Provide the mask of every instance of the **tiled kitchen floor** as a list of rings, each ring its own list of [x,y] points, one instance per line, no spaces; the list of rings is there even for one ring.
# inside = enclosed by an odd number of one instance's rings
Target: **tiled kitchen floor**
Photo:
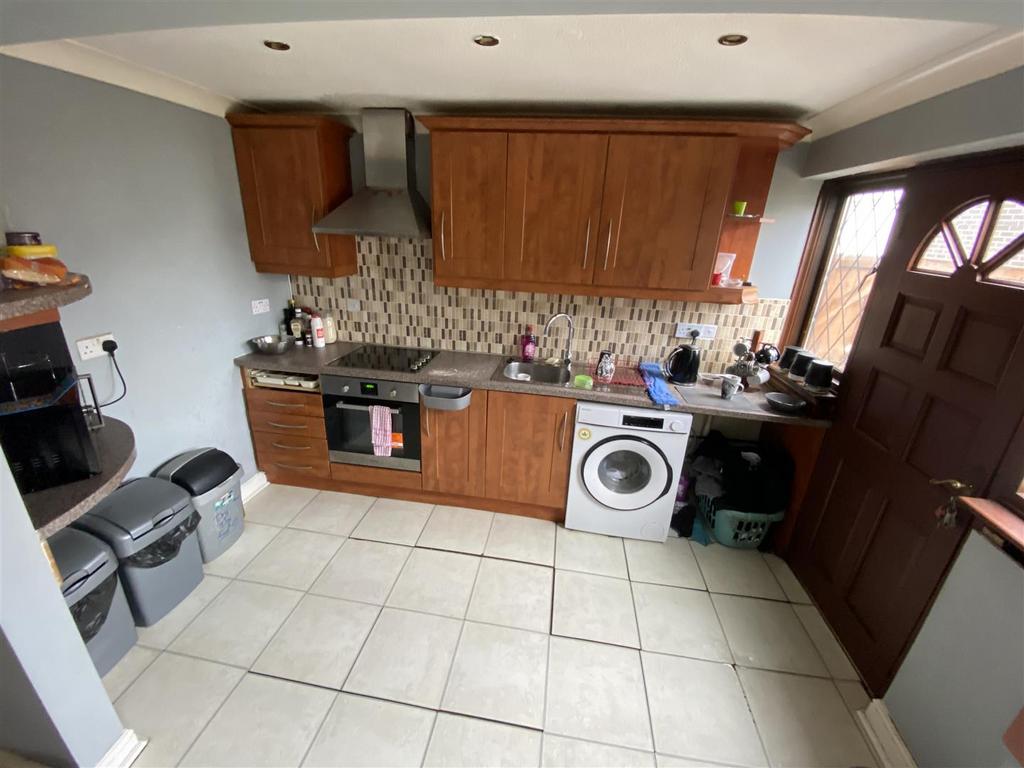
[[[104,680],[125,725],[151,740],[136,766],[244,766],[692,766],[696,765],[867,766],[875,763],[851,713],[868,701],[846,656],[784,562],[761,553],[695,545],[675,538],[661,545],[565,530],[549,522],[486,512],[271,485],[248,503],[246,531],[233,548],[207,567],[207,578],[182,604],[155,626],[140,630],[139,643]]]

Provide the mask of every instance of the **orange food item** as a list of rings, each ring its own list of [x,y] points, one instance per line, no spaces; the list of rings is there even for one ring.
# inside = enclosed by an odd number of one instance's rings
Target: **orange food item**
[[[0,274],[10,279],[36,284],[47,285],[58,283],[65,278],[68,272],[67,267],[60,260],[48,257],[32,259],[31,260],[12,256],[5,256],[0,263]]]

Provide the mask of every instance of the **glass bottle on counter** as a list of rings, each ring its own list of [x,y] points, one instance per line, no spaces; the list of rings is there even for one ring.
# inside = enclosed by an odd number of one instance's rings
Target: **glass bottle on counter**
[[[524,362],[531,362],[535,359],[537,350],[537,337],[533,334],[533,325],[527,325],[525,333],[521,335],[520,339],[521,347],[521,357]]]

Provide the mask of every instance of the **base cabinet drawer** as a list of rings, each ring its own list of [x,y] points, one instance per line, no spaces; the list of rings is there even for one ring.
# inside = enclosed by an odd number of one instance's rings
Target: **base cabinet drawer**
[[[250,412],[250,424],[253,432],[265,432],[296,437],[311,437],[326,440],[326,429],[323,417],[294,416],[287,414],[269,414],[258,412]]]
[[[246,402],[250,412],[258,412],[271,415],[294,415],[316,417],[323,417],[323,403],[320,394],[294,392],[272,389],[248,388],[244,390]]]
[[[297,456],[293,454],[274,450],[266,451],[257,447],[256,452],[257,466],[265,472],[278,473],[288,473],[326,479],[330,477],[330,467],[328,459],[317,459]]]
[[[279,454],[301,462],[309,460],[324,461],[328,459],[328,450],[326,440],[313,437],[298,437],[270,432],[253,432],[253,441],[256,449],[266,454]]]
[[[409,489],[422,489],[422,475],[418,472],[340,463],[331,463],[330,468],[330,475],[332,479],[345,482],[388,486]]]

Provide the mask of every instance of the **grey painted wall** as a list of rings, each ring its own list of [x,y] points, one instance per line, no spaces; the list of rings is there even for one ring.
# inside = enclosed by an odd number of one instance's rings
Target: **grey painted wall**
[[[803,172],[805,176],[834,177],[869,171],[908,166],[918,162],[961,154],[1024,144],[1024,66],[954,90],[895,111],[812,142]]]
[[[117,357],[128,383],[128,396],[106,412],[127,422],[136,433],[138,456],[133,472],[146,473],[177,452],[205,445],[220,447],[242,464],[247,477],[256,471],[234,357],[247,351],[243,340],[262,333],[274,333],[290,292],[287,277],[256,274],[249,257],[229,128],[223,120],[167,102],[52,69],[0,56],[0,75],[4,96],[0,110],[0,176],[4,181],[0,199],[8,228],[36,230],[60,248],[60,255],[72,269],[90,275],[94,295],[62,310],[62,325],[80,372],[93,372],[103,401],[120,391],[107,358],[78,363],[74,339],[112,331],[119,343]],[[270,298],[272,313],[252,317],[250,301],[256,298]]]
[[[47,766],[95,766],[124,730],[92,663],[39,544],[6,461],[0,459],[0,635],[0,748],[30,757]]]
[[[1024,569],[976,533],[971,532],[925,622],[884,699],[918,765],[939,768],[1017,766],[1002,742],[1002,735],[1024,704]]]

